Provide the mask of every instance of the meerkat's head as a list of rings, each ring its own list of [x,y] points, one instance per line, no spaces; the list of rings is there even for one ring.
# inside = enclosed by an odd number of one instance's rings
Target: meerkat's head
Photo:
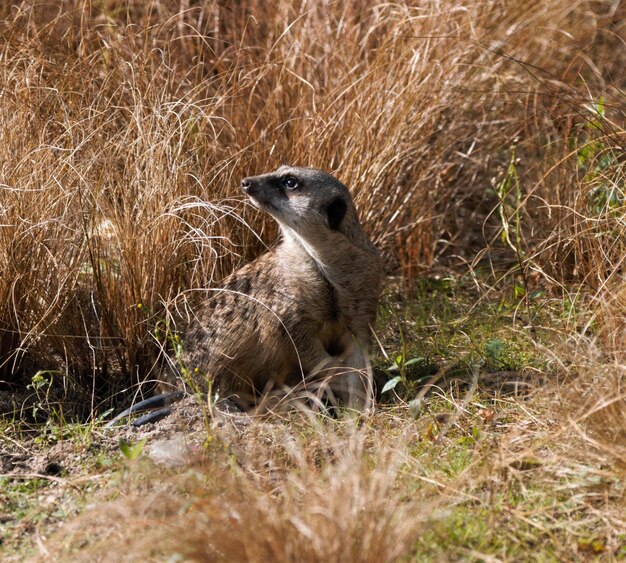
[[[340,232],[349,237],[353,234],[356,225],[361,231],[352,199],[348,190],[342,183],[330,174],[316,169],[282,166],[274,172],[244,179],[241,184],[243,190],[250,198],[253,204],[273,216],[282,227],[287,227],[306,238],[316,234],[321,235],[323,231]]]

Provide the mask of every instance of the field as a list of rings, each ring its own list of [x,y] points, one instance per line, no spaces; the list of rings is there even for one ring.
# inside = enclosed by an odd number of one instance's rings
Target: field
[[[13,0],[0,5],[0,557],[4,561],[397,561],[626,560],[626,195],[626,5],[619,0],[431,0],[374,4],[360,0],[147,0]],[[379,397],[375,413],[358,418],[297,413],[253,416],[210,413],[190,396],[170,418],[145,429],[103,427],[113,413],[154,392],[160,364],[181,349],[185,310],[195,307],[195,289],[219,286],[226,275],[259,255],[277,239],[276,224],[247,203],[239,187],[241,178],[272,170],[285,163],[331,171],[350,188],[366,230],[383,255],[386,275],[372,356]]]

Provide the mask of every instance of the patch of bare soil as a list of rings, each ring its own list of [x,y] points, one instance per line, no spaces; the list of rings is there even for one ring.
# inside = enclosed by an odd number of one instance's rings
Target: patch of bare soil
[[[26,421],[15,412],[15,404],[26,405],[25,398],[6,394],[0,396],[0,494],[0,559],[4,561],[22,561],[26,553],[37,551],[47,537],[65,521],[92,504],[100,491],[124,469],[129,453],[124,444],[137,454],[143,453],[157,464],[173,468],[192,463],[200,457],[207,439],[209,427],[222,427],[232,421],[234,426],[247,425],[249,417],[241,412],[229,413],[227,409],[216,410],[210,418],[207,405],[194,396],[188,396],[175,405],[170,416],[155,423],[136,428],[130,422],[110,428],[103,428],[101,424],[93,425],[44,422]],[[20,414],[32,411],[30,407]]]

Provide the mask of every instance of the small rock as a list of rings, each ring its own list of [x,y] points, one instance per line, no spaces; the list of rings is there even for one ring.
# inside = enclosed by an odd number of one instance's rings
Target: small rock
[[[177,467],[185,465],[191,462],[193,458],[193,449],[184,436],[179,436],[169,439],[156,441],[150,446],[149,457],[156,463],[173,467]]]
[[[423,404],[421,399],[417,398],[412,400],[408,403],[410,415],[415,419],[418,419],[421,415]]]

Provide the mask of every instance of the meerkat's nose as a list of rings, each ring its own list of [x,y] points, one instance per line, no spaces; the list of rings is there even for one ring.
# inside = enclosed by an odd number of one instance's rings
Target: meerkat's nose
[[[244,192],[247,193],[252,185],[252,183],[250,179],[248,178],[244,178],[241,182],[241,187]]]

